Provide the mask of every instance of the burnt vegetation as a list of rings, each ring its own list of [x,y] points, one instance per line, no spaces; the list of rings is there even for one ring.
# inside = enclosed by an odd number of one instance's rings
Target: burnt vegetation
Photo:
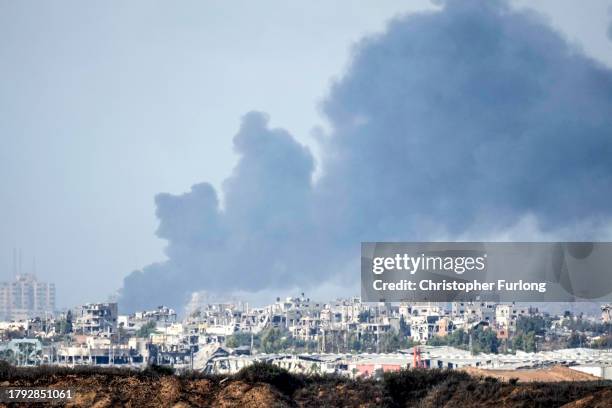
[[[584,400],[585,406],[606,406],[612,396],[612,381],[537,383],[524,383],[513,380],[506,382],[495,378],[474,376],[460,370],[432,369],[415,369],[383,374],[379,379],[354,379],[333,375],[297,375],[272,364],[256,363],[231,376],[209,375],[193,371],[176,373],[166,367],[153,366],[143,370],[86,366],[72,368],[51,366],[29,367],[15,367],[0,361],[0,382],[5,386],[53,387],[68,386],[79,390],[85,397],[73,402],[78,406],[108,406],[127,405],[138,406],[145,401],[148,406],[168,406],[181,402],[189,406],[241,406],[246,407],[272,403],[277,406],[384,407],[445,407],[476,406],[539,407],[560,406],[571,402]],[[155,392],[155,400],[141,400],[142,396]]]

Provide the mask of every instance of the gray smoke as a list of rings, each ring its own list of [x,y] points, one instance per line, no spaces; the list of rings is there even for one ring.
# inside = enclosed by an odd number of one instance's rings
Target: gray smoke
[[[504,1],[446,1],[441,11],[396,18],[383,34],[368,37],[359,42],[347,73],[332,86],[322,108],[333,128],[321,143],[321,178],[313,182],[313,155],[285,131],[268,127],[265,114],[247,113],[233,142],[240,161],[223,186],[223,209],[215,188],[205,183],[180,196],[161,194],[156,197],[159,237],[168,240],[167,261],[145,267],[125,278],[121,301],[123,308],[131,310],[161,303],[181,305],[192,290],[227,291],[254,291],[266,288],[314,287],[340,274],[356,281],[360,271],[348,269],[358,259],[360,241],[433,239],[441,230],[448,236],[463,236],[472,231],[504,231],[526,217],[535,218],[544,232],[579,223],[598,226],[610,220],[612,188],[612,72],[572,47],[535,14],[513,11]]]

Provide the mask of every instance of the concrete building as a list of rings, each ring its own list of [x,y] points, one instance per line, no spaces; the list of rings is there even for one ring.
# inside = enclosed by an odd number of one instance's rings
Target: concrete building
[[[75,311],[74,315],[76,319],[73,329],[75,334],[88,335],[105,335],[109,336],[117,332],[118,308],[116,303],[89,303],[82,306]]]
[[[55,310],[55,300],[56,298],[55,285],[52,283],[39,282],[34,274],[18,274],[13,282],[0,282],[0,319],[5,320],[23,320],[36,317],[45,317],[45,314],[52,314]]]
[[[113,344],[110,338],[102,338],[95,336],[79,335],[74,338],[74,342],[70,344],[63,344],[57,349],[55,357],[57,365],[104,365],[131,364],[135,356],[137,361],[142,361],[142,357],[136,356],[131,351],[128,345],[123,345]]]
[[[524,316],[530,316],[536,313],[537,309],[526,306],[520,306],[513,303],[511,304],[497,304],[495,310],[495,327],[500,330],[513,334],[516,329],[516,323],[519,317]]]
[[[483,321],[494,322],[496,315],[496,307],[495,303],[487,302],[452,302],[451,307],[451,315],[454,317],[459,317],[469,321]]]
[[[602,314],[601,313],[601,318],[604,323],[607,323],[612,322],[612,304],[605,304],[601,306]]]
[[[132,333],[138,330],[147,324],[155,323],[156,327],[166,327],[176,323],[177,321],[177,314],[174,309],[164,306],[158,306],[158,309],[137,312],[127,315],[119,315],[117,321],[118,327],[122,329],[127,333]]]
[[[452,333],[455,329],[453,321],[448,317],[442,317],[438,322],[438,330],[437,335],[441,337],[443,337],[447,335]]]
[[[416,316],[412,318],[411,327],[411,336],[413,341],[425,344],[426,341],[439,334],[439,327],[438,323],[440,319],[440,316],[434,315],[430,315],[428,316]]]

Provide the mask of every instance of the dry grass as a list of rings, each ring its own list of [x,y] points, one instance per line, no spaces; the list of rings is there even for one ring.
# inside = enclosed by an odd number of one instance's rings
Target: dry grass
[[[77,390],[77,398],[68,404],[59,403],[54,406],[105,407],[117,406],[180,407],[239,407],[243,408],[263,406],[296,407],[324,406],[329,407],[473,407],[543,407],[568,405],[568,407],[605,406],[612,391],[611,382],[592,381],[586,382],[513,383],[495,378],[471,375],[463,371],[441,370],[408,370],[386,374],[382,380],[354,380],[337,376],[312,376],[294,375],[275,366],[260,364],[249,367],[230,377],[211,376],[193,372],[175,375],[163,368],[155,367],[142,371],[114,368],[83,367],[73,368],[54,367],[16,368],[0,363],[0,381],[2,386],[29,386],[63,388],[69,387]]]

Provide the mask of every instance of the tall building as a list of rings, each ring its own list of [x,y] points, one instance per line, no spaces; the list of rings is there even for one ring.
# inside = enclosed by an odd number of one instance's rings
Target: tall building
[[[13,282],[0,282],[0,319],[5,320],[22,320],[34,317],[44,317],[46,313],[53,313],[55,309],[55,302],[56,296],[55,289],[55,285],[52,283],[39,282],[34,274],[18,274]]]

